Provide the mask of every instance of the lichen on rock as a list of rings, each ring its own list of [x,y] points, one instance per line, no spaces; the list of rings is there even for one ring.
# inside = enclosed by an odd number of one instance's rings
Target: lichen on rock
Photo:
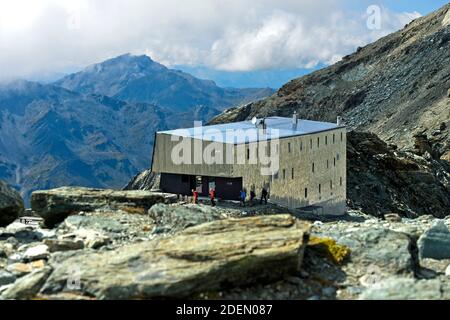
[[[341,264],[349,257],[350,253],[350,249],[343,245],[338,244],[334,239],[330,238],[323,238],[319,237],[311,236],[308,242],[308,248],[313,250],[323,255],[329,259],[333,262],[337,264]]]

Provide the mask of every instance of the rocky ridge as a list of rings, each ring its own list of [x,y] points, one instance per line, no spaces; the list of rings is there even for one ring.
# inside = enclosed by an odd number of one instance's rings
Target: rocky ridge
[[[300,118],[335,122],[337,116],[342,116],[351,130],[369,131],[379,135],[381,139],[399,146],[412,148],[415,134],[424,134],[436,140],[439,157],[449,159],[450,149],[450,75],[450,26],[448,22],[450,14],[450,4],[446,4],[440,9],[426,16],[414,20],[402,29],[364,47],[358,49],[335,64],[289,82],[268,98],[239,107],[230,109],[212,120],[212,123],[222,123],[267,116],[291,116],[295,110]]]

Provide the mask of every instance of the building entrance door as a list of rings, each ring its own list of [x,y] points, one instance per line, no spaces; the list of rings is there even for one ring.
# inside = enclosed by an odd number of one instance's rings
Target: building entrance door
[[[215,182],[216,190],[216,194],[217,198],[228,200],[239,200],[240,191],[242,188],[242,178],[232,178],[216,177]]]

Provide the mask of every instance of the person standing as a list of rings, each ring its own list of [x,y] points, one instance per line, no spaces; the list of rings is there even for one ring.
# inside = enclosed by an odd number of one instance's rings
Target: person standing
[[[245,206],[245,204],[246,194],[245,189],[242,189],[240,192],[240,202],[241,206]]]
[[[213,207],[216,205],[215,200],[215,190],[212,188],[211,188],[209,193],[210,197],[211,205]]]
[[[192,190],[193,198],[193,202],[194,204],[198,204],[198,195],[199,195],[197,190],[193,189]]]
[[[253,203],[256,196],[254,189],[251,189],[250,194],[250,206],[253,206]]]
[[[267,204],[267,200],[268,192],[266,188],[267,187],[263,187],[261,192],[261,196],[260,203],[261,205],[263,202],[264,199],[264,203]]]

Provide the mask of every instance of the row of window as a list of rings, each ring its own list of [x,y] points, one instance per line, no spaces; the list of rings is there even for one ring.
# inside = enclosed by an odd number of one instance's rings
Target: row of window
[[[308,188],[305,188],[304,191],[304,198],[308,198]],[[318,186],[318,193],[321,194],[322,192],[322,186],[320,183]],[[330,180],[330,190],[334,189],[333,188],[333,182],[334,181]],[[342,186],[342,177],[340,177],[340,186]]]
[[[310,138],[309,145],[310,145],[310,149],[313,149],[313,140],[314,139]],[[317,137],[317,148],[319,148],[321,142],[320,137]],[[290,153],[292,149],[291,147],[291,143],[289,142],[287,146],[288,146],[288,153]],[[300,151],[304,150],[303,149],[303,140],[300,140]],[[332,143],[334,144],[336,140],[335,134],[333,134],[332,137]],[[325,145],[328,145],[328,136],[325,136]],[[342,143],[343,139],[343,134],[341,131],[340,136],[340,140]]]
[[[333,158],[333,166],[336,166],[336,161],[340,159],[339,153],[338,155],[337,153],[336,157]],[[330,166],[330,162],[328,158],[326,161],[326,167],[328,170]],[[314,174],[315,170],[315,164],[313,161],[312,166],[312,171]]]
[[[250,150],[251,149],[247,148],[246,153],[246,158],[250,160]],[[268,144],[266,149],[266,153],[269,157],[270,155],[270,144]],[[288,149],[288,153],[291,153],[292,149],[291,144],[289,141],[287,145]],[[317,148],[321,147],[320,146],[320,137],[317,137]],[[303,142],[304,141],[300,140],[300,151],[304,150],[303,149]],[[310,149],[314,148],[313,147],[313,140],[311,137],[310,142]],[[332,143],[334,144],[336,139],[335,138],[335,134],[333,134],[332,137]],[[328,136],[325,136],[325,145],[328,145]],[[340,136],[340,140],[343,141],[343,134],[341,131]],[[278,154],[278,145],[276,145],[276,154]]]
[[[286,179],[287,177],[287,173],[286,169],[282,169],[282,179]],[[295,177],[294,172],[294,168],[291,168],[291,179],[294,179]],[[273,179],[278,179],[278,172],[273,175]],[[340,177],[340,184],[342,187],[342,177]],[[332,189],[332,180],[330,180],[330,186]],[[312,169],[314,173],[314,162]],[[320,191],[320,183],[319,185],[319,193]]]

